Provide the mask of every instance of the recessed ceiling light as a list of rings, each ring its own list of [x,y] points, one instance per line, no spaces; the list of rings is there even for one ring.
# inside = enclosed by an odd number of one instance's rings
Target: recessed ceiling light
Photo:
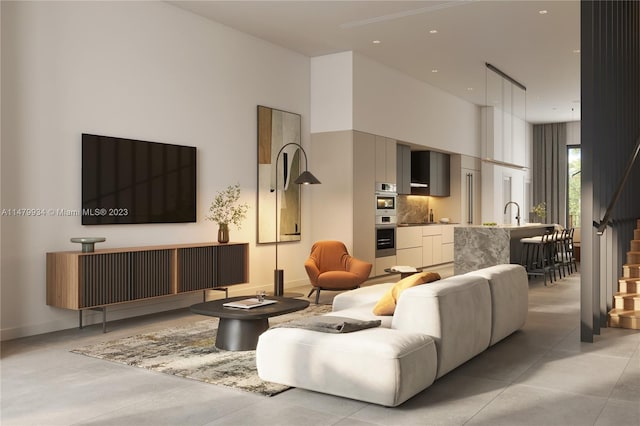
[[[434,34],[438,33],[438,30],[434,29],[433,29],[429,31],[430,34]]]
[[[431,72],[433,73],[437,73],[438,71],[438,69],[432,69]]]
[[[381,44],[381,41],[379,40],[373,40],[373,42],[371,43],[376,44]]]
[[[580,49],[575,49],[574,48],[573,53],[580,53]]]
[[[465,90],[469,91],[473,91],[473,88],[471,87],[467,87],[467,89]]]
[[[538,13],[542,15],[544,15],[548,13],[548,11],[546,10],[539,10]]]

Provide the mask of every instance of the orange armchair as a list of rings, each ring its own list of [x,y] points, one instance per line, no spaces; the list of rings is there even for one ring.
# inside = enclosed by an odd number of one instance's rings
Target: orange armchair
[[[313,288],[307,297],[309,297],[316,291],[315,303],[317,304],[319,299],[320,291],[325,290],[337,291],[357,288],[368,278],[372,268],[372,264],[350,256],[344,244],[339,241],[330,241],[328,240],[315,242],[311,249],[311,253],[304,265]]]

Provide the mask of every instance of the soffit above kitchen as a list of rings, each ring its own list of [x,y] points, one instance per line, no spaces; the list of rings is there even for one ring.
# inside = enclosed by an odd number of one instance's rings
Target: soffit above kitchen
[[[527,87],[526,118],[531,124],[580,120],[580,1],[464,1],[169,1],[174,5],[225,25],[311,57],[346,51],[354,51],[477,105],[487,105],[485,97],[486,63],[490,63]]]

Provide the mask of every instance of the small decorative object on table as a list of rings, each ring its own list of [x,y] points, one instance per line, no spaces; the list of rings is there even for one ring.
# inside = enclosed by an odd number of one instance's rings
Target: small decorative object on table
[[[223,304],[224,307],[231,307],[236,308],[249,309],[268,305],[273,304],[278,302],[275,300],[270,300],[264,299],[260,300],[256,298],[250,298],[246,299],[228,302]]]
[[[400,273],[401,279],[405,278],[418,272],[422,272],[422,268],[418,268],[410,266],[398,265],[397,265],[390,268],[386,268],[384,271],[388,273]]]
[[[240,197],[240,189],[239,184],[228,186],[226,190],[218,192],[209,209],[210,214],[205,218],[219,224],[218,237],[218,243],[229,243],[229,232],[228,225],[231,223],[240,228],[241,222],[246,216],[248,209],[248,203],[238,204]]]
[[[545,202],[541,202],[532,208],[530,214],[530,223],[539,223],[543,222],[546,217],[546,204]]]
[[[80,243],[82,246],[82,252],[87,253],[94,252],[94,247],[95,243],[102,242],[106,241],[106,238],[102,237],[79,237],[77,238],[71,238],[70,241],[76,243]]]

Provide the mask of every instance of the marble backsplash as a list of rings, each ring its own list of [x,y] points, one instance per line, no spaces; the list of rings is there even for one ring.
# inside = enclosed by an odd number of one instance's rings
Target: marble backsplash
[[[429,201],[430,197],[425,196],[405,195],[398,195],[397,200],[397,223],[424,223],[429,221]]]

